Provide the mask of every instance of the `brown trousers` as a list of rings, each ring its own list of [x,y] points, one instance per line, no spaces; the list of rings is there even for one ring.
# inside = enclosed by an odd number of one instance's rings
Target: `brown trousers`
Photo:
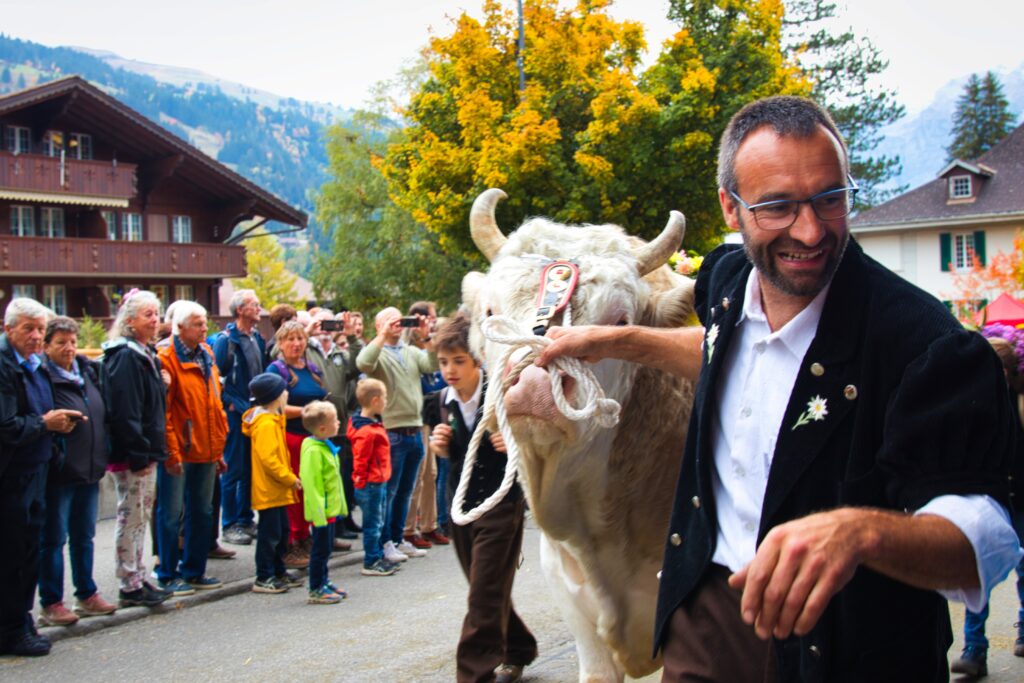
[[[772,642],[759,639],[751,626],[744,623],[740,615],[740,592],[729,587],[727,581],[730,571],[718,565],[711,565],[697,589],[673,614],[669,624],[663,651],[664,668],[662,678],[663,683],[769,683],[776,680]]]
[[[461,565],[469,583],[468,608],[457,649],[457,682],[462,683],[476,683],[489,682],[495,679],[494,669],[503,663],[526,666],[537,657],[537,644],[534,637],[514,610],[511,595],[523,538],[525,500],[503,501],[476,521],[465,526],[453,525],[452,540]]]

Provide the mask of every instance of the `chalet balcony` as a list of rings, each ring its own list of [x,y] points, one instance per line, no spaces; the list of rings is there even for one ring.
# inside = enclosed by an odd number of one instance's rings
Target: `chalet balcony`
[[[65,159],[62,171],[60,158],[31,154],[13,154],[9,152],[0,152],[0,196],[16,199],[31,199],[54,202],[62,202],[103,206],[127,206],[129,200],[136,196],[136,165],[106,161]]]
[[[127,276],[141,276],[147,279],[166,278],[217,278],[240,277],[245,275],[244,247],[226,245],[219,243],[179,243],[116,241],[96,239],[2,236],[0,240],[0,276],[36,277],[54,274],[63,278],[114,278],[123,279]]]

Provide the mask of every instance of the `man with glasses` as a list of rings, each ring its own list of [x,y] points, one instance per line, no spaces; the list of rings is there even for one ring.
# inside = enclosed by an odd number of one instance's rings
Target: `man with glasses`
[[[987,593],[1016,563],[1020,551],[1007,517],[1007,469],[1012,448],[1011,411],[1003,391],[1000,364],[980,336],[966,332],[939,302],[870,259],[849,236],[846,221],[856,194],[842,137],[825,110],[802,98],[773,97],[750,104],[734,116],[722,138],[719,159],[719,196],[726,224],[742,233],[743,247],[725,246],[707,255],[695,286],[696,308],[704,327],[674,330],[629,327],[554,329],[540,364],[562,354],[588,358],[616,357],[650,364],[699,380],[665,551],[654,637],[669,681],[944,681],[948,679],[946,653],[952,641],[946,597],[964,602],[973,610],[986,604]]]
[[[235,291],[229,303],[229,312],[235,318],[216,338],[213,345],[215,361],[223,383],[222,400],[228,423],[228,433],[224,451],[224,458],[227,468],[221,477],[221,519],[224,541],[238,545],[249,545],[257,532],[251,505],[251,449],[249,439],[242,434],[241,417],[250,406],[249,382],[265,368],[266,345],[257,328],[262,310],[260,302],[254,290],[244,289]]]

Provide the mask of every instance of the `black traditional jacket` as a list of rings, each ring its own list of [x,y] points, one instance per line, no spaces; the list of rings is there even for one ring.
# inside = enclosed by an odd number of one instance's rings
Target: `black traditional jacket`
[[[811,513],[848,505],[914,511],[941,494],[986,494],[1006,506],[1009,492],[1007,474],[1014,447],[1013,417],[999,360],[981,335],[965,331],[940,302],[871,260],[852,238],[828,293],[816,335],[801,364],[778,434],[761,515],[758,544],[772,527]],[[775,642],[781,681],[948,681],[946,652],[953,641],[946,602],[937,592],[916,589],[862,567],[834,598],[811,633]],[[672,611],[689,598],[711,562],[716,540],[715,503],[712,492],[712,423],[717,383],[739,317],[751,264],[738,247],[722,247],[707,257],[696,286],[697,312],[706,329],[719,326],[710,360],[707,342],[667,541],[657,609],[655,644],[661,646]],[[793,428],[813,397],[827,400],[826,418]]]

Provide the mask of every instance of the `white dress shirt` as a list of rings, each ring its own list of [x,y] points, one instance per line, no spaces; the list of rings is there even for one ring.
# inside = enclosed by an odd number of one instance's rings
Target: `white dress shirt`
[[[806,308],[779,330],[772,332],[762,307],[759,279],[755,268],[747,281],[743,307],[724,362],[726,368],[716,389],[717,409],[712,416],[713,483],[718,525],[716,546],[712,561],[737,572],[754,558],[763,502],[777,437],[800,366],[814,338],[829,288],[825,287]],[[985,606],[989,590],[1017,564],[1022,551],[1005,509],[988,496],[946,496],[935,498],[914,514],[936,514],[949,520],[964,532],[974,548],[981,585],[978,590],[942,592],[945,598],[962,602],[975,613]]]

